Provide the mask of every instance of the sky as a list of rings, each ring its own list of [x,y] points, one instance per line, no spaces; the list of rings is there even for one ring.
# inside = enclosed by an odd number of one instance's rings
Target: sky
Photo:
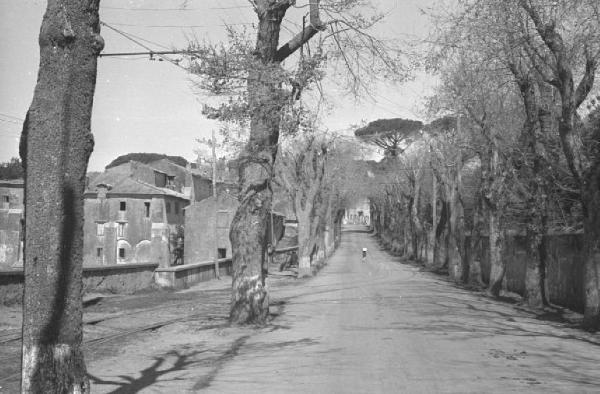
[[[219,125],[201,115],[201,103],[215,101],[193,88],[189,73],[167,61],[151,61],[148,56],[99,57],[97,81],[92,118],[92,129],[96,144],[87,170],[100,171],[117,156],[132,152],[154,152],[181,156],[194,161],[198,138],[209,138],[213,129],[217,130]],[[103,22],[128,34],[152,50],[184,49],[191,37],[214,42],[225,41],[225,24],[252,29],[256,17],[247,0],[101,0],[100,17]],[[24,117],[31,102],[36,81],[39,62],[38,34],[46,2],[41,0],[0,0],[0,87],[0,163],[18,155],[18,142]],[[327,129],[352,134],[351,126],[381,118],[399,117],[421,119],[422,98],[431,93],[436,79],[419,73],[413,81],[399,85],[377,84],[374,96],[358,102],[331,85],[330,95],[335,98],[334,108],[324,116],[323,123]],[[379,30],[387,39],[402,39],[407,35],[424,37],[429,26],[427,17],[419,10],[434,0],[376,0],[377,6],[389,15]],[[144,48],[103,26],[101,32],[105,42],[104,53],[145,51]],[[281,36],[282,43],[297,31],[296,23],[301,23],[301,8],[288,13]],[[298,5],[308,2],[299,0]]]

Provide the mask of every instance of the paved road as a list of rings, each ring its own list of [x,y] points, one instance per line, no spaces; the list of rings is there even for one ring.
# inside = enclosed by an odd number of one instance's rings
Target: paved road
[[[277,297],[287,299],[283,314],[275,322],[275,327],[244,338],[208,384],[196,383],[195,389],[205,388],[206,392],[391,393],[480,393],[485,392],[600,393],[600,338],[553,323],[536,320],[533,316],[471,292],[459,289],[435,276],[399,262],[378,247],[374,239],[367,233],[346,233],[341,247],[324,270],[302,287],[280,292]],[[359,256],[362,246],[369,249],[368,263],[362,264]]]
[[[380,249],[371,234],[354,232],[344,234],[342,245],[328,264],[315,278],[290,283],[271,279],[271,294],[281,313],[267,328],[228,327],[223,316],[217,319],[217,327],[208,326],[201,318],[169,325],[105,347],[101,354],[87,353],[86,357],[94,393],[178,393],[197,392],[220,393],[512,393],[600,393],[600,338],[556,323],[537,320],[535,316],[469,291],[459,289],[439,277],[398,261]],[[364,246],[369,249],[368,263],[361,263],[361,250]],[[230,285],[223,281],[217,285],[225,289]],[[211,301],[198,296],[199,303]]]

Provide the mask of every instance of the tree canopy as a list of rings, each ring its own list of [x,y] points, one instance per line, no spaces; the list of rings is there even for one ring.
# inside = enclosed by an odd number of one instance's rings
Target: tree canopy
[[[355,136],[365,141],[376,145],[383,149],[386,156],[396,157],[403,153],[412,139],[423,126],[422,122],[414,120],[399,118],[393,118],[389,119],[379,119],[371,122],[366,126],[360,128],[355,131]]]
[[[184,167],[187,166],[188,162],[186,159],[180,156],[170,156],[165,154],[155,153],[128,153],[120,156],[115,159],[104,168],[107,169],[121,165],[130,161],[137,161],[145,164],[162,159],[166,159],[176,164]]]

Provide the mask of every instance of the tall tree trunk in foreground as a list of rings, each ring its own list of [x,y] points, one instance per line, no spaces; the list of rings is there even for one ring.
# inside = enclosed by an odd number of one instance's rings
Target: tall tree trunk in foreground
[[[103,41],[99,34],[98,0],[49,0],[40,31],[40,67],[33,100],[24,124],[20,152],[26,170],[25,181],[25,218],[26,228],[24,258],[25,282],[23,309],[22,393],[89,393],[89,382],[81,348],[82,334],[82,265],[83,231],[83,196],[88,159],[93,149],[93,138],[89,128],[96,80],[97,56],[103,47]]]
[[[267,239],[267,217],[272,199],[272,191],[270,185],[278,147],[280,114],[287,97],[281,88],[277,74],[280,69],[280,63],[305,43],[319,31],[321,24],[318,18],[318,0],[311,2],[310,25],[284,45],[278,49],[279,37],[282,21],[288,8],[295,2],[291,0],[255,0],[254,4],[258,19],[258,29],[255,56],[258,64],[249,71],[248,80],[248,102],[250,109],[250,136],[247,144],[240,157],[240,205],[231,224],[230,237],[233,252],[232,257],[233,273],[230,321],[236,324],[256,323],[261,324],[267,320],[269,302],[262,269]]]
[[[269,8],[259,14],[259,22],[256,52],[263,66],[250,71],[248,86],[249,103],[251,110],[250,139],[240,158],[240,205],[233,219],[230,232],[230,238],[232,246],[233,276],[230,321],[234,323],[264,323],[268,314],[268,298],[262,268],[267,239],[266,234],[267,215],[270,208],[272,193],[269,183],[277,152],[279,133],[279,115],[283,102],[278,84],[272,73],[277,69],[269,67],[273,62],[277,49],[280,27],[285,11],[279,8]]]

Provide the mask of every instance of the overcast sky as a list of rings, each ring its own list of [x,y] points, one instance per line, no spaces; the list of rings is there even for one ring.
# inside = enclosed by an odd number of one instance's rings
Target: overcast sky
[[[136,57],[100,58],[92,121],[92,129],[96,144],[90,161],[89,170],[100,170],[116,156],[131,152],[156,152],[182,156],[188,159],[195,159],[196,138],[209,137],[212,129],[219,127],[201,115],[199,103],[207,100],[193,92],[189,78],[185,71],[168,62],[150,61],[146,55]],[[225,38],[225,24],[251,27],[256,18],[246,0],[187,0],[187,9],[180,9],[184,0],[101,0],[100,20],[127,33],[137,36],[138,40],[154,50],[185,48],[189,38],[193,36],[216,42]],[[18,141],[23,119],[31,101],[36,80],[39,57],[37,37],[46,2],[39,0],[0,0],[0,75],[0,162],[18,155]],[[350,125],[379,118],[396,117],[421,118],[419,111],[422,97],[433,83],[430,77],[420,76],[416,81],[398,86],[383,84],[378,87],[374,98],[357,104],[350,98],[339,97],[336,101],[337,106],[324,120],[325,126],[331,130],[349,129]],[[379,0],[381,9],[390,12],[387,23],[380,28],[389,39],[405,38],[406,34],[423,36],[427,31],[428,22],[418,9],[433,0]],[[107,28],[102,27],[106,53],[139,51],[144,49]],[[284,26],[282,41],[296,29],[293,19]]]

